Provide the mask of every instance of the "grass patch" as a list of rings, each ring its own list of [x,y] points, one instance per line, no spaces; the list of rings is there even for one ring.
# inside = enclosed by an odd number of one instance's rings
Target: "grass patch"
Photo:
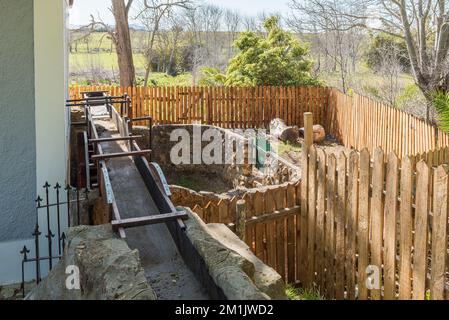
[[[176,182],[182,187],[187,188],[198,192],[201,191],[201,184],[190,176],[181,176],[177,179],[180,179]]]
[[[193,82],[193,78],[191,73],[186,73],[175,76],[171,76],[165,73],[158,73],[152,72],[154,73],[150,73],[149,82],[149,86],[191,86]],[[138,85],[143,85],[144,81],[143,77],[137,77]]]
[[[301,145],[297,143],[285,142],[279,142],[278,147],[278,153],[281,157],[282,156],[291,152],[298,153],[300,153],[302,149],[301,150]]]
[[[301,301],[314,300],[325,300],[323,296],[317,291],[319,290],[308,290],[301,288],[296,288],[290,285],[288,285],[286,289],[286,294],[288,299],[291,300],[298,301],[303,300]]]

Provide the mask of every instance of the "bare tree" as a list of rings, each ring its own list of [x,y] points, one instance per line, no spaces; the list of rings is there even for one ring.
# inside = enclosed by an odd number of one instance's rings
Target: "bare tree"
[[[141,0],[139,11],[135,18],[139,20],[145,27],[148,33],[148,39],[146,43],[145,55],[147,63],[144,80],[144,86],[148,85],[149,76],[152,70],[152,54],[154,49],[154,45],[164,19],[168,19],[173,15],[175,10],[181,8],[187,11],[192,10],[193,1],[189,0],[167,0],[163,1],[159,0]],[[180,38],[178,33],[177,37],[176,41]]]
[[[324,57],[324,70],[339,73],[341,89],[346,93],[349,88],[349,80],[351,72],[355,71],[359,48],[362,39],[358,33],[356,28],[348,28],[348,19],[341,15],[334,14],[335,11],[362,12],[367,9],[365,5],[359,3],[348,9],[345,1],[331,0],[292,0],[291,5],[293,13],[287,21],[290,27],[306,36],[315,38],[315,46],[319,49],[318,60],[318,68],[321,69],[321,58]]]
[[[366,10],[351,11],[347,8],[351,8],[363,2],[356,0],[333,1],[327,0],[313,0],[330,15],[337,17],[343,22],[339,27],[340,30],[346,30],[357,27],[361,27],[380,31],[405,40],[412,68],[413,75],[416,83],[428,101],[426,117],[429,122],[432,98],[435,91],[449,91],[449,64],[448,60],[449,42],[449,1],[445,0],[363,0]],[[292,0],[292,7],[304,1]],[[338,5],[342,3],[346,4],[344,6]]]
[[[403,89],[403,84],[400,78],[404,70],[404,69],[400,62],[400,58],[401,52],[399,52],[398,47],[393,45],[391,42],[380,48],[379,49],[382,58],[375,71],[381,76],[381,81],[377,86],[379,90],[378,96],[386,103],[392,106],[398,107],[398,98]]]
[[[129,14],[135,0],[127,0],[126,4],[124,0],[112,0],[112,5],[111,12],[113,13],[115,21],[115,29],[112,29],[100,20],[95,20],[92,16],[91,28],[99,25],[105,28],[115,45],[117,54],[120,78],[120,82],[122,86],[135,86],[135,70],[129,23]],[[155,11],[164,10],[164,8],[183,7],[187,7],[191,2],[191,0],[140,0],[144,11]]]
[[[135,85],[135,70],[133,58],[133,54],[129,24],[128,17],[130,8],[134,0],[130,0],[125,4],[125,0],[112,0],[112,10],[115,20],[115,32],[112,37],[115,43],[117,54],[121,85],[126,87]]]

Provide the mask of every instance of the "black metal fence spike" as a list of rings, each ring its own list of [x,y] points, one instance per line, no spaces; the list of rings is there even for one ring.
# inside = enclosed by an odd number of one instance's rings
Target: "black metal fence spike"
[[[88,199],[90,190],[75,188],[69,185],[62,185],[58,182],[53,186],[46,182],[44,186],[45,197],[38,196],[36,200],[36,221],[32,235],[34,240],[34,244],[33,257],[30,256],[30,251],[26,245],[20,252],[22,259],[22,285],[20,285],[25,295],[25,265],[31,262],[35,264],[36,280],[37,285],[41,280],[41,268],[42,261],[48,261],[48,270],[52,270],[53,266],[53,262],[57,259],[61,260],[63,255],[67,239],[66,231],[70,226],[72,218],[71,213],[72,210],[71,205],[76,203],[78,222],[80,219],[80,203]],[[48,245],[48,254],[41,255],[41,245],[44,240]],[[43,210],[46,211],[46,225],[45,232],[39,224],[44,217]],[[67,225],[60,219],[64,209],[67,210]],[[64,190],[68,199],[61,201],[62,190]],[[54,241],[57,241],[57,250],[59,254],[57,255],[53,248],[55,244]],[[54,194],[55,196],[55,202],[50,202]],[[57,221],[57,225],[52,225],[53,219]],[[47,272],[47,266],[45,266],[44,272]],[[55,233],[51,232],[54,228]],[[83,195],[82,200],[80,195]]]
[[[39,230],[39,226],[37,223],[34,230],[34,233],[32,235],[35,237],[37,237],[41,235],[41,232]]]
[[[66,234],[64,233],[63,232],[61,237],[62,245],[62,249],[64,252],[66,240]]]
[[[20,255],[21,253],[24,257],[23,258],[24,261],[28,260],[27,255],[29,252],[30,254],[30,250],[28,250],[28,249],[25,245],[22,250],[21,252],[20,250]]]
[[[54,235],[50,229],[45,237],[48,239],[51,237],[52,238],[56,237],[55,236],[55,233]]]

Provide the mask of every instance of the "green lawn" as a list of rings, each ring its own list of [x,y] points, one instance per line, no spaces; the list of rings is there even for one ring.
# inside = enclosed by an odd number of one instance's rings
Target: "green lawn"
[[[105,52],[100,52],[96,53],[73,53],[69,55],[70,69],[72,72],[76,72],[80,71],[87,70],[93,66],[101,67],[105,70],[118,70],[117,56],[115,52],[111,53]],[[145,70],[145,57],[141,54],[134,54],[134,61],[135,67],[137,72]]]

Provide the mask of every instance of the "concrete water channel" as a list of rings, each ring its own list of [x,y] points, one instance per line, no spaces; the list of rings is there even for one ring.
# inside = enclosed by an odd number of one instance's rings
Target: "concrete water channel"
[[[103,164],[107,164],[107,183],[109,188],[108,197],[112,197],[116,212],[120,212],[120,217],[112,217],[116,220],[125,221],[142,218],[156,217],[167,212],[161,212],[160,194],[156,200],[153,192],[159,192],[164,189],[161,185],[157,191],[157,184],[155,180],[150,172],[142,174],[142,166],[146,165],[149,168],[145,158],[141,155],[135,156],[125,156],[126,154],[137,150],[131,146],[136,142],[121,139],[130,137],[125,127],[127,124],[125,120],[112,106],[107,104],[101,105],[101,99],[86,108],[94,140],[98,140],[95,146],[100,145],[101,155],[123,154],[124,156],[105,158]],[[185,262],[178,246],[175,242],[172,234],[165,223],[141,222],[131,226],[119,230],[122,237],[126,234],[126,240],[131,249],[137,249],[148,281],[160,300],[205,300],[211,298],[206,289]],[[136,163],[137,159],[141,166],[140,171]],[[159,177],[158,181],[163,181],[163,177]],[[173,218],[172,225],[177,224]],[[167,204],[174,209],[172,203]]]

